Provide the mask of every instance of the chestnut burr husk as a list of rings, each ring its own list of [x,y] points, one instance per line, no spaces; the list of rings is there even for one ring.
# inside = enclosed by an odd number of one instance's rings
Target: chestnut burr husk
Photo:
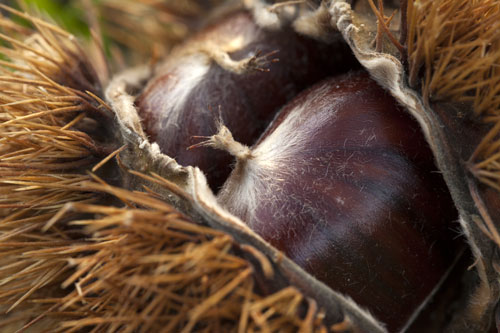
[[[176,159],[179,164],[197,166],[204,171],[213,190],[217,190],[228,176],[233,157],[221,151],[215,152],[205,147],[186,149],[200,141],[192,137],[212,135],[216,129],[216,123],[219,117],[232,132],[236,140],[248,145],[253,144],[282,105],[296,95],[301,90],[329,74],[349,68],[354,61],[344,43],[335,43],[328,45],[298,35],[290,28],[277,31],[269,31],[258,27],[249,13],[239,12],[229,15],[217,23],[206,28],[179,48],[167,61],[158,68],[155,75],[137,99],[136,103],[146,132],[152,142],[157,142],[162,152]],[[217,58],[224,53],[235,68],[225,68],[224,61]],[[254,56],[250,63],[243,64]]]
[[[460,244],[453,240],[456,236],[452,226],[457,214],[442,178],[433,162],[433,156],[416,122],[381,88],[366,73],[356,72],[327,80],[302,93],[285,107],[251,150],[245,154],[241,154],[233,172],[219,194],[219,202],[231,212],[238,216],[260,235],[313,275],[334,289],[349,295],[359,304],[366,307],[392,331],[402,329],[444,277],[455,260]]]

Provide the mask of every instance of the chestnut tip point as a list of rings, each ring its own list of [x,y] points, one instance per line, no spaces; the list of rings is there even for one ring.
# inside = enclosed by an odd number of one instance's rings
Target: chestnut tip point
[[[262,54],[262,50],[256,50],[256,54],[242,61],[247,63],[243,66],[250,70],[254,70],[262,72],[270,72],[270,69],[265,67],[266,65],[279,62],[279,58],[270,58],[279,52],[279,50],[274,50],[265,54]]]
[[[209,142],[211,137],[212,136],[191,136],[192,139],[204,139],[204,141],[191,145],[186,148],[187,151],[195,149],[201,147],[210,146]]]
[[[200,138],[205,140],[196,144],[190,146],[186,149],[192,149],[200,147],[210,147],[216,149],[222,150],[227,152],[233,156],[239,161],[245,161],[252,158],[252,153],[251,149],[247,146],[235,140],[230,130],[220,122],[218,124],[218,133],[211,136],[192,136],[192,138]]]

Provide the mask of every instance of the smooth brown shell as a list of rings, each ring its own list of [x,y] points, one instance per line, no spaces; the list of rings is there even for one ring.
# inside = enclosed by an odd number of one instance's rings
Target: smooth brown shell
[[[452,240],[458,235],[453,230],[457,214],[444,182],[433,162],[433,156],[418,126],[395,101],[365,73],[358,72],[327,80],[314,86],[298,96],[288,104],[254,147],[248,160],[239,161],[219,196],[220,203],[243,220],[262,237],[314,276],[332,288],[352,297],[359,304],[366,307],[392,331],[401,330],[412,315],[429,296],[446,274],[458,255],[460,244]]]

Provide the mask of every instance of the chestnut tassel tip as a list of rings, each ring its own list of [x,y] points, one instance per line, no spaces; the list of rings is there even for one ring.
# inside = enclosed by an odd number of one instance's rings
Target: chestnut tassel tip
[[[197,138],[206,139],[206,140],[190,146],[186,149],[194,149],[200,147],[210,147],[216,149],[222,150],[227,152],[236,158],[239,162],[248,160],[252,158],[252,153],[251,149],[247,146],[235,140],[230,130],[219,120],[218,125],[218,133],[211,136],[193,136],[193,138]]]
[[[270,72],[268,65],[279,62],[279,58],[274,58],[272,57],[280,51],[278,49],[264,54],[261,50],[256,50],[254,54],[243,59],[239,60],[233,60],[228,52],[215,45],[210,44],[200,47],[196,50],[207,55],[211,61],[212,61],[229,72],[240,75],[255,71],[264,72]]]
[[[264,72],[270,72],[270,68],[265,67],[270,64],[279,62],[279,58],[271,58],[280,51],[278,50],[274,50],[263,55],[261,50],[258,50],[255,55],[243,60],[245,67],[249,70],[254,70]]]

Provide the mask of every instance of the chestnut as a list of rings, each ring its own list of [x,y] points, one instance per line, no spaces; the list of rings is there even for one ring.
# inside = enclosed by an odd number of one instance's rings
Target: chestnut
[[[277,117],[251,149],[232,140],[230,133],[225,127],[206,144],[229,151],[238,158],[234,170],[217,196],[220,204],[247,223],[252,229],[310,273],[333,289],[348,295],[386,324],[391,332],[401,330],[408,324],[444,278],[455,260],[460,245],[452,228],[457,213],[441,175],[434,164],[434,158],[416,122],[375,82],[365,72],[354,72],[326,80],[303,92],[281,110]]]
[[[339,72],[351,64],[339,64],[344,55],[350,52],[345,44],[339,42],[328,45],[298,35],[290,28],[277,31],[271,31],[260,28],[249,13],[242,11],[230,15],[207,27],[172,53],[165,63],[158,67],[155,74],[135,101],[146,132],[152,142],[157,142],[162,152],[176,159],[179,164],[197,166],[205,173],[212,189],[217,190],[230,173],[232,157],[223,151],[215,152],[205,147],[186,149],[198,142],[194,136],[205,136],[213,134],[216,129],[216,120],[220,117],[238,141],[248,145],[253,144],[272,119],[279,108],[299,92],[330,73]]]

